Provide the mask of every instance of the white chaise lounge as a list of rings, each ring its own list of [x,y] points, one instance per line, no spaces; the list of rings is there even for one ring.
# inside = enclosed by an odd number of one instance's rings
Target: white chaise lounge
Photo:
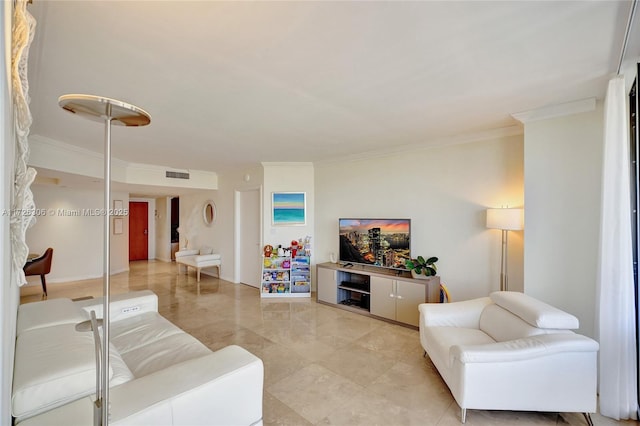
[[[113,297],[111,305],[110,354],[110,425],[262,425],[263,364],[261,360],[239,346],[229,346],[214,352],[158,314],[156,295],[148,290]],[[98,317],[102,317],[102,299],[75,302],[65,298],[20,305],[18,314],[15,364],[12,397],[12,412],[17,426],[93,425],[93,397],[95,393],[95,354],[92,332],[76,332],[75,325],[89,318],[88,312],[95,310]]]
[[[220,254],[214,253],[211,248],[204,247],[200,250],[192,249],[184,249],[175,253],[177,269],[179,275],[181,272],[181,265],[185,265],[185,273],[188,272],[189,267],[196,269],[197,282],[200,282],[200,273],[203,268],[216,267],[220,278],[221,258]]]
[[[587,421],[591,421],[589,414],[596,411],[597,353],[600,346],[596,341],[570,331],[579,327],[576,317],[524,294],[516,292],[496,292],[485,298],[446,304],[419,304],[421,344],[447,385],[462,410],[461,420],[464,424],[467,409],[578,412],[584,413]]]

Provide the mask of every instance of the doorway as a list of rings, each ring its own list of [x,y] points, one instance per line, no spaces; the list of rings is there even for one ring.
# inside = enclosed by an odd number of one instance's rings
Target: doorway
[[[142,260],[148,260],[148,254],[148,202],[141,202],[129,201],[129,261]]]
[[[175,254],[179,249],[179,234],[178,230],[179,226],[179,197],[173,197],[170,201],[170,215],[171,219],[170,224],[171,246],[171,260],[174,261],[175,259]]]
[[[237,223],[235,239],[236,243],[236,257],[235,261],[236,273],[239,282],[258,288],[260,287],[260,280],[262,256],[261,245],[261,192],[259,188],[242,191],[236,191],[236,211]]]

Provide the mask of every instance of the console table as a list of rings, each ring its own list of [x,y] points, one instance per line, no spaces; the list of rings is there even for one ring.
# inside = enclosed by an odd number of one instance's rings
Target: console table
[[[394,322],[415,327],[419,326],[419,318],[418,305],[422,303],[440,303],[440,276],[434,276],[423,279],[413,279],[408,272],[389,270],[361,265],[356,265],[348,267],[333,263],[323,263],[317,265],[317,302],[328,304],[362,314],[373,316]]]

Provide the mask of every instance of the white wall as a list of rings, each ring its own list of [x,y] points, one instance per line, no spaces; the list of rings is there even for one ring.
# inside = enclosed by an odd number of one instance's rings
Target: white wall
[[[63,188],[50,185],[32,185],[36,209],[44,214],[37,217],[36,224],[27,231],[27,242],[30,252],[43,253],[49,246],[54,249],[51,273],[47,277],[47,284],[51,283],[81,280],[103,276],[103,215],[90,215],[83,210],[104,209],[103,192],[89,189]],[[118,235],[111,234],[111,273],[118,273],[128,270],[128,217],[123,217],[123,233]],[[126,207],[128,200],[128,193],[112,193],[112,199],[121,199]],[[40,280],[38,276],[27,277],[30,285],[40,285]]]
[[[263,238],[264,244],[270,244],[275,247],[279,246],[290,247],[292,239],[298,240],[307,236],[312,236],[312,263],[315,263],[314,243],[315,215],[315,186],[314,167],[312,163],[262,163],[264,171],[263,212]],[[306,224],[302,226],[273,226],[272,221],[272,192],[306,192]]]
[[[525,125],[525,228],[527,235],[525,246],[525,292],[573,314],[580,319],[580,332],[593,337],[594,333],[595,303],[599,232],[603,138],[603,106],[598,102],[596,110],[568,116],[532,122]]]
[[[155,200],[156,223],[155,224],[156,237],[155,246],[155,259],[171,263],[171,235],[170,231],[171,213],[171,197],[162,197]]]
[[[234,228],[235,220],[234,201],[235,191],[251,188],[261,188],[263,181],[263,172],[261,166],[255,166],[251,168],[228,171],[220,174],[218,181],[219,189],[215,191],[204,191],[194,194],[180,196],[180,228],[184,231],[180,236],[180,247],[184,246],[185,232],[189,237],[189,248],[199,248],[204,245],[211,247],[221,254],[222,258],[221,277],[227,281],[238,282],[234,272],[235,268]],[[212,200],[216,205],[217,217],[212,226],[205,226],[203,219],[203,210],[206,200]],[[245,180],[245,176],[249,176],[249,181]]]
[[[180,248],[184,248],[187,240],[189,249],[199,249],[203,246],[213,247],[215,251],[222,253],[224,242],[221,237],[220,230],[228,226],[232,228],[232,226],[227,220],[220,218],[223,202],[219,195],[219,191],[204,191],[193,194],[184,195],[179,197],[180,203],[179,205],[180,211],[179,227],[180,231]],[[203,212],[205,201],[212,200],[216,206],[217,216],[212,226],[206,226],[203,217]],[[222,258],[226,259],[226,255]]]
[[[315,166],[315,201],[316,205],[315,232],[315,262],[329,261],[329,252],[338,253],[338,219],[342,217],[385,218],[410,218],[412,222],[411,237],[412,255],[439,256],[438,272],[442,280],[448,287],[454,300],[464,300],[486,295],[499,288],[501,244],[500,231],[486,229],[486,208],[507,205],[511,207],[523,206],[523,139],[521,135],[497,139],[452,146],[427,149],[353,161],[319,164]],[[522,232],[510,232],[509,277],[511,289],[521,290],[523,286],[522,269]]]

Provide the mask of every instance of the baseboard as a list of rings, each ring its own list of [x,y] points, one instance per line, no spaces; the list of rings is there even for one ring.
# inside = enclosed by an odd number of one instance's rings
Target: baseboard
[[[42,294],[42,290],[41,283],[40,282],[36,283],[29,283],[21,287],[20,288],[20,295],[22,296],[37,295]],[[50,293],[53,289],[60,290],[68,287],[72,288],[77,287],[79,281],[83,281],[78,279],[78,281],[60,282],[55,285],[49,285],[53,283],[47,282],[47,288]],[[95,279],[89,281],[89,283],[82,284],[88,288],[95,286],[97,288],[102,288],[102,282]]]
[[[156,257],[155,260],[164,262],[169,263],[171,263],[173,260],[165,258],[162,258]]]
[[[64,283],[68,282],[89,280],[102,278],[102,274],[97,275],[88,275],[67,277],[59,278],[61,277],[52,278],[46,277],[47,284]],[[33,278],[29,278],[28,282],[25,286],[41,286],[40,276],[33,276]],[[129,271],[128,267],[116,270],[112,270],[110,275],[114,275]]]
[[[207,275],[215,278],[219,278],[217,271],[216,272],[212,271],[207,271],[203,269],[201,271],[201,275]],[[222,279],[225,279],[221,277],[219,277]]]

